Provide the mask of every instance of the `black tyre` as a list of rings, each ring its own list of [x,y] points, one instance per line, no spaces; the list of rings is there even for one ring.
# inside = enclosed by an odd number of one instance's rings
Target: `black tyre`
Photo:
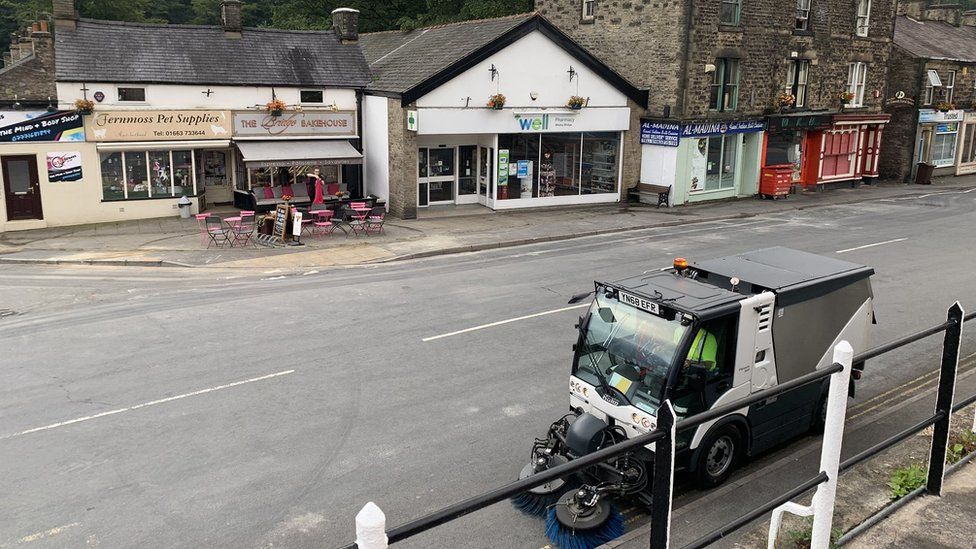
[[[695,482],[698,487],[704,489],[712,488],[721,484],[729,478],[737,462],[742,450],[742,438],[738,430],[729,424],[707,434],[699,449],[695,471]]]
[[[827,394],[824,394],[821,398],[815,411],[811,424],[811,433],[822,433],[825,427],[827,404]]]

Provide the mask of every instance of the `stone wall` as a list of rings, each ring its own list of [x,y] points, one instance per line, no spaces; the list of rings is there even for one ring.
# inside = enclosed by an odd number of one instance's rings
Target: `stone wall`
[[[881,179],[904,181],[911,176],[914,157],[915,139],[917,121],[916,106],[920,102],[921,82],[920,72],[925,62],[916,59],[900,48],[892,47],[889,63],[889,75],[891,86],[885,111],[891,115],[891,120],[886,126],[882,139],[881,155],[879,163],[879,175]],[[898,100],[893,97],[897,92],[904,92],[905,100]]]
[[[718,119],[755,117],[773,113],[776,96],[786,87],[788,66],[793,54],[811,60],[807,109],[839,109],[839,93],[846,88],[849,64],[858,60],[868,64],[864,111],[880,111],[882,99],[872,97],[876,89],[883,98],[895,10],[895,0],[873,0],[868,38],[854,37],[855,3],[848,0],[813,0],[809,32],[794,31],[795,10],[784,8],[782,0],[744,0],[739,26],[719,26],[719,2],[715,0],[692,0],[685,2],[638,0],[598,0],[593,21],[581,20],[580,0],[536,0],[536,7],[548,19],[610,66],[639,86],[650,87],[648,114],[657,117],[664,116],[664,107],[671,106],[670,117],[689,119]],[[741,61],[737,110],[731,114],[710,111],[709,98],[713,74],[705,71],[720,56],[739,57]],[[686,19],[690,17],[690,33],[684,33]]]
[[[406,108],[402,107],[400,100],[391,98],[388,103],[389,151],[389,211],[392,216],[404,219],[412,219],[417,217],[417,160],[418,150],[416,142],[416,133],[406,130]]]
[[[0,72],[0,102],[9,104],[15,101],[41,103],[46,103],[49,97],[56,101],[54,50],[53,37],[47,26],[47,22],[44,22],[44,30],[36,30],[32,27],[20,33],[17,42],[11,44],[11,51],[4,54],[4,65]]]

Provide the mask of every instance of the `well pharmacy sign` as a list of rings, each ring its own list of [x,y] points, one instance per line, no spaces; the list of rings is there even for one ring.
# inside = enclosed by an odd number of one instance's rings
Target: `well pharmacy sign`
[[[540,114],[520,113],[514,115],[517,127],[520,132],[534,132],[563,131],[573,129],[577,119],[576,115],[544,113]]]

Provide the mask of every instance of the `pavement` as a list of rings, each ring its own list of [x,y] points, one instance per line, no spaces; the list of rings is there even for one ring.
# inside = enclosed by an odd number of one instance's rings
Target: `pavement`
[[[941,497],[925,495],[910,502],[874,527],[845,546],[854,549],[874,549],[880,547],[901,547],[919,549],[949,548],[954,549],[970,549],[974,548],[973,525],[976,521],[976,463],[972,462],[946,478]]]
[[[185,220],[175,217],[0,233],[0,263],[98,264],[107,265],[299,269],[364,264],[507,247],[642,229],[750,217],[788,211],[922,195],[976,186],[976,176],[937,179],[932,187],[901,184],[862,185],[856,188],[837,188],[822,192],[801,192],[777,201],[748,198],[661,209],[645,205],[632,205],[622,212],[617,206],[546,208],[495,213],[478,205],[427,209],[415,220],[388,219],[384,235],[360,237],[338,233],[328,236],[302,238],[304,247],[207,248],[194,218]]]
[[[974,308],[972,232],[976,224],[976,191],[910,188],[889,198],[720,220],[404,261],[270,274],[267,270],[0,264],[0,490],[4,504],[0,547],[34,549],[88,547],[322,548],[343,546],[355,539],[354,517],[368,500],[378,504],[392,527],[512,481],[528,457],[531,441],[567,411],[566,381],[570,371],[576,319],[586,305],[568,309],[568,297],[592,287],[593,280],[613,280],[669,265],[673,257],[712,258],[777,244],[873,266],[878,325],[871,327],[871,342],[879,344],[941,321],[954,299]],[[844,448],[847,457],[930,415],[940,342],[935,336],[869,361],[851,408]],[[679,475],[675,502],[674,547],[681,546],[815,475],[820,439],[808,436],[779,447],[736,470],[726,485],[700,492]],[[543,523],[502,502],[395,545],[399,548],[540,548],[548,544]],[[958,399],[976,393],[976,337],[965,331]],[[890,469],[879,463],[875,483],[883,486]],[[635,529],[642,518],[630,509],[628,529]],[[864,500],[845,498],[846,506],[862,505]],[[509,224],[509,214],[490,216]]]

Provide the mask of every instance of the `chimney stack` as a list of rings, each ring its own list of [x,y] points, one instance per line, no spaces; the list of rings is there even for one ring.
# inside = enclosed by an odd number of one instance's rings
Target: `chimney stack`
[[[222,0],[221,15],[222,13],[222,22],[226,37],[230,39],[240,39],[242,31],[242,21],[241,8],[242,2],[239,0]]]
[[[959,26],[961,21],[961,6],[958,4],[942,4],[926,7],[923,19],[931,21],[942,21],[955,26]]]
[[[341,43],[354,43],[358,41],[358,20],[360,12],[358,10],[350,8],[337,8],[331,12],[333,21],[333,29]]]
[[[53,0],[53,18],[56,26],[63,28],[75,28],[78,17],[74,4],[74,0]]]

